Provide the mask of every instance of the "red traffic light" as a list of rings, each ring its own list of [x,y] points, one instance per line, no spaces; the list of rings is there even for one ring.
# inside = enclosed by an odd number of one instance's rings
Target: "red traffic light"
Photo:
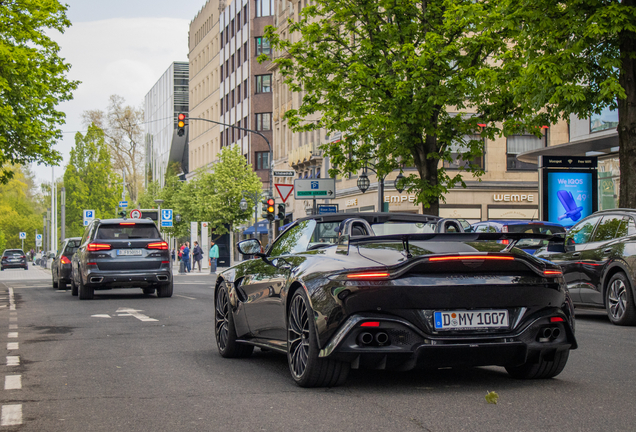
[[[178,116],[178,120],[181,121],[185,120],[186,116],[184,113],[179,113]]]
[[[275,201],[273,198],[269,198],[267,201],[267,205],[270,206],[274,206],[275,202]]]

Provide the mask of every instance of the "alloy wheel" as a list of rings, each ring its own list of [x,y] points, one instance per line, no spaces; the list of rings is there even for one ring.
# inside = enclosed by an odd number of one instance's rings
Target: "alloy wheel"
[[[225,289],[220,289],[217,298],[216,306],[215,325],[216,338],[220,349],[223,350],[227,347],[228,341],[229,306],[227,292]]]
[[[301,377],[306,370],[309,353],[309,322],[308,309],[302,296],[297,295],[293,300],[290,310],[288,329],[288,338],[289,360],[292,371],[297,378]]]
[[[609,310],[612,316],[616,320],[620,320],[626,312],[627,304],[627,299],[626,286],[622,280],[616,279],[610,286],[608,296]]]

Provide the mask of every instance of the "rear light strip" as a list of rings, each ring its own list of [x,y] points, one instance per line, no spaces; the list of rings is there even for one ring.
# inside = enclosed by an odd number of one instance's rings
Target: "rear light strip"
[[[168,244],[165,242],[154,242],[156,243],[151,243],[147,244],[146,248],[149,249],[168,250]]]
[[[92,252],[104,250],[108,250],[112,249],[110,244],[90,243],[87,246],[87,251]]]
[[[369,279],[386,278],[390,275],[389,274],[388,272],[366,272],[364,273],[357,273],[349,274],[348,273],[347,278],[352,279]]]
[[[561,270],[544,270],[543,273],[544,276],[555,277],[559,277],[563,276],[563,274]]]
[[[457,256],[452,256],[432,257],[428,260],[432,262],[446,261],[450,261],[477,260],[492,260],[513,261],[515,258],[511,256],[502,256],[480,255],[461,255]]]

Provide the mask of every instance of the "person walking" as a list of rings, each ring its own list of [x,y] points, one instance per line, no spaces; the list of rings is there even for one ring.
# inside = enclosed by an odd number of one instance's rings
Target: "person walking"
[[[195,241],[194,244],[193,252],[193,256],[194,262],[192,266],[193,270],[197,265],[198,267],[198,272],[201,272],[201,263],[203,255],[203,252],[197,241]]]
[[[219,251],[218,247],[212,239],[209,254],[210,269],[210,273],[215,273],[217,268],[217,260],[219,256]]]
[[[190,261],[190,253],[189,242],[186,242],[183,249],[182,254],[182,260],[184,263],[184,265],[186,273],[187,273],[191,272]]]

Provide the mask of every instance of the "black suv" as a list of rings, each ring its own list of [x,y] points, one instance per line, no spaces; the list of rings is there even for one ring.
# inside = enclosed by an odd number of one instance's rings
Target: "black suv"
[[[71,259],[73,255],[77,250],[80,244],[81,237],[74,237],[65,239],[58,255],[53,260],[51,266],[52,282],[53,288],[58,288],[62,290],[66,289],[66,284],[71,282]],[[76,289],[74,295],[77,295]]]
[[[158,297],[171,297],[173,292],[173,278],[168,245],[160,236],[159,232],[153,221],[138,219],[110,219],[102,220],[96,219],[86,228],[77,251],[73,256],[71,285],[73,294],[78,294],[80,299],[93,299],[94,291],[116,288],[141,288],[145,294],[152,294],[156,291]]]
[[[610,321],[618,325],[636,325],[635,283],[636,277],[636,209],[612,209],[597,212],[582,220],[569,229],[565,237],[565,244],[559,250],[552,245],[548,248],[541,248],[535,255],[561,265],[573,303],[578,306],[602,308],[606,308]]]
[[[0,270],[4,271],[6,267],[7,268],[23,268],[28,271],[28,265],[26,255],[22,250],[18,249],[6,249],[3,253],[1,260],[0,266]]]

